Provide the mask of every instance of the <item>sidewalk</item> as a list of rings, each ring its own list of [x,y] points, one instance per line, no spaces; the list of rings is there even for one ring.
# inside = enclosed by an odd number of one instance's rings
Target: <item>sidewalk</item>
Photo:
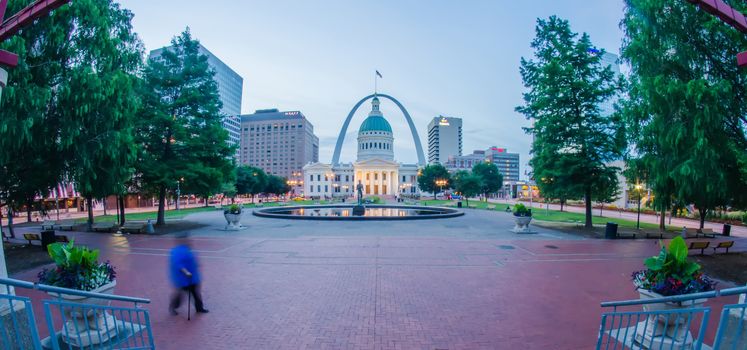
[[[637,213],[633,212],[620,211],[611,209],[605,209],[602,213],[602,217],[617,218],[622,218],[633,221],[637,221]],[[666,224],[670,226],[678,227],[699,228],[699,221],[685,218],[672,218],[671,224],[667,215],[666,220]],[[732,236],[747,238],[747,227],[743,226],[732,225],[731,232]],[[640,222],[659,224],[659,216],[642,213],[640,215]],[[703,228],[709,228],[720,233],[723,229],[723,224],[719,223],[706,221]],[[572,206],[567,205],[563,207],[564,211],[583,214],[586,209],[582,207]],[[490,199],[489,202],[493,203],[512,204],[516,203],[516,200],[502,200]],[[546,209],[546,204],[542,203],[532,202],[531,207],[537,209]],[[560,210],[560,205],[554,204],[550,204],[548,209],[555,210]],[[592,211],[594,216],[599,216],[599,209],[597,208]],[[530,202],[520,201],[527,206],[530,206]]]
[[[78,212],[77,208],[75,208],[66,213],[63,208],[59,212],[59,220],[66,220],[86,218],[89,212]],[[152,207],[129,208],[125,209],[125,215],[134,213],[151,212],[156,212],[158,209],[157,205]],[[52,210],[47,212],[48,216],[43,219],[36,215],[37,212],[32,212],[32,219],[35,223],[37,218],[40,225],[44,220],[57,220],[57,210]],[[13,217],[13,223],[15,225],[27,224],[27,217],[25,211],[22,215]],[[192,203],[188,204],[180,203],[180,209],[203,207],[205,203]],[[6,211],[3,212],[3,217],[0,222],[4,229],[8,226]],[[117,215],[116,208],[107,208],[107,215]],[[94,216],[99,216],[104,215],[104,209],[99,210],[93,210]],[[172,205],[166,207],[166,210],[172,210],[176,208]]]

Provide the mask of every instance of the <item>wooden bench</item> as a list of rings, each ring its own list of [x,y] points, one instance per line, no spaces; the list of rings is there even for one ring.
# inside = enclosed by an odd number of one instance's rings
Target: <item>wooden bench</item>
[[[652,237],[654,238],[663,239],[663,234],[665,234],[661,231],[644,231],[645,234],[647,239]]]
[[[486,208],[488,210],[495,210],[496,208],[496,206],[494,205],[487,205]]]
[[[679,232],[684,233],[685,237],[682,238],[695,238],[699,237],[697,236],[699,232],[698,229],[692,228],[687,228],[683,227],[683,230]]]
[[[92,230],[96,232],[102,231],[105,232],[110,232],[116,228],[117,227],[116,223],[110,222],[108,223],[94,223],[92,227]]]
[[[41,225],[41,229],[44,230],[53,230],[56,223],[55,221],[47,220],[45,220]]]
[[[626,232],[618,231],[616,238],[621,239],[634,239],[637,237],[637,233],[633,232]]]
[[[701,229],[703,230],[699,230],[697,234],[696,232],[696,238],[701,236],[711,238],[715,238],[716,234],[712,229]]]
[[[69,220],[67,221],[63,221],[55,225],[54,228],[58,230],[71,231],[72,231],[75,224],[74,221]]]
[[[64,235],[57,235],[55,236],[56,242],[63,243],[69,243],[69,239],[68,236]]]
[[[145,222],[126,221],[125,224],[119,229],[123,232],[140,233],[141,233],[145,230],[146,224]]]
[[[696,242],[691,242],[688,249],[692,250],[693,249],[700,249],[701,251],[700,255],[702,255],[704,254],[704,250],[709,247],[710,243],[711,242],[706,241],[704,242],[694,241]]]
[[[721,248],[725,249],[725,253],[729,254],[728,253],[729,248],[733,247],[734,243],[734,241],[722,241],[724,242],[719,242],[719,244],[715,247],[713,247],[714,253],[715,254],[717,249]]]
[[[27,233],[23,234],[24,239],[28,240],[30,246],[31,244],[32,246],[32,241],[37,241],[41,242],[41,239],[39,235],[37,234],[30,233]]]

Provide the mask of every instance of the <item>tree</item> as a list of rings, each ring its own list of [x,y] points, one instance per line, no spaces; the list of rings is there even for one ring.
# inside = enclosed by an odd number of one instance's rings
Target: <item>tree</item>
[[[461,194],[465,200],[468,208],[469,206],[468,198],[484,192],[483,191],[485,187],[483,177],[473,172],[463,170],[456,173],[453,178],[455,190]]]
[[[503,176],[496,165],[490,162],[481,162],[474,165],[472,169],[472,173],[480,177],[482,185],[480,193],[484,194],[486,201],[489,194],[493,194],[499,191],[503,186]]]
[[[71,9],[75,13],[77,26],[68,39],[74,56],[69,58],[69,66],[65,71],[60,85],[56,111],[60,114],[61,146],[68,162],[67,170],[77,184],[78,191],[86,198],[88,209],[88,221],[89,229],[93,222],[92,200],[114,194],[121,195],[124,191],[124,184],[132,174],[136,153],[133,134],[134,112],[138,107],[139,101],[136,95],[137,74],[142,64],[142,45],[132,29],[132,13],[110,0],[76,2]]]
[[[223,200],[227,197],[231,199],[231,203],[232,205],[235,201],[235,197],[237,194],[237,190],[235,182],[233,183],[224,183],[222,186],[221,191],[223,195],[223,196],[221,200],[221,207],[223,204]]]
[[[248,166],[242,166],[236,169],[236,184],[237,194],[242,195],[250,194],[252,198],[252,204],[254,201],[254,196],[258,194],[263,193],[267,185],[267,174],[260,168]]]
[[[206,197],[220,190],[220,186],[231,178],[233,169],[231,157],[235,151],[227,143],[228,136],[222,125],[221,104],[213,72],[208,65],[207,57],[199,53],[199,45],[187,29],[172,40],[172,46],[162,51],[160,56],[150,59],[145,70],[142,95],[143,103],[137,128],[137,141],[142,147],[138,155],[138,168],[140,185],[148,191],[157,193],[159,201],[157,224],[165,224],[164,213],[167,190],[173,190],[177,181],[184,178],[185,190]]]
[[[620,198],[619,182],[618,180],[616,168],[606,168],[604,173],[600,175],[592,186],[592,200],[600,204],[600,217],[602,214],[604,204],[613,202]]]
[[[624,117],[637,157],[627,163],[646,174],[646,182],[655,194],[654,205],[663,213],[659,226],[663,228],[664,213],[674,201],[681,203],[694,203],[701,216],[701,229],[709,211],[719,206],[727,205],[744,207],[747,203],[747,173],[744,166],[747,153],[745,130],[747,123],[747,75],[739,71],[733,58],[747,43],[744,35],[729,27],[716,18],[688,3],[679,1],[627,0],[622,26],[625,31],[622,56],[631,66],[630,88],[621,112]],[[732,6],[741,11],[747,9],[744,3],[736,2]]]
[[[267,183],[264,192],[269,194],[273,194],[279,196],[289,192],[291,187],[287,183],[287,179],[283,177],[275,175],[269,175],[267,178]]]
[[[447,189],[451,187],[451,183],[450,174],[444,166],[438,163],[430,164],[423,168],[419,174],[417,179],[420,190],[426,192],[432,192],[434,196],[435,200],[438,192],[443,189]],[[446,182],[444,185],[438,185],[436,182],[437,180]]]
[[[537,34],[531,45],[535,52],[532,61],[522,58],[520,72],[527,91],[523,94],[524,104],[515,109],[534,122],[526,131],[534,135],[531,164],[535,179],[545,179],[547,184],[563,185],[562,195],[570,198],[583,198],[586,205],[585,227],[592,228],[592,200],[594,185],[607,171],[607,164],[622,157],[625,144],[624,130],[618,114],[607,115],[602,112],[600,105],[616,95],[621,87],[620,79],[600,61],[604,51],[595,49],[586,33],[579,35],[571,31],[568,21],[553,16],[546,20],[538,19],[536,30]]]

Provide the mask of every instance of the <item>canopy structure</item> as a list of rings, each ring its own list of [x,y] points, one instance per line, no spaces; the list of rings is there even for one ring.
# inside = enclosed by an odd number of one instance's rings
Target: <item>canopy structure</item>
[[[7,7],[8,0],[0,0],[0,42],[4,41],[35,20],[46,15],[53,10],[62,6],[71,0],[37,0],[17,13],[4,20]],[[4,50],[0,50],[0,65],[4,65],[10,67],[15,67],[18,63],[18,55]]]
[[[721,0],[687,0],[691,3],[695,4],[705,11],[717,17],[741,32],[747,34],[747,19],[744,14],[735,10],[730,6]],[[737,56],[737,63],[739,67],[747,67],[747,52],[740,52]]]

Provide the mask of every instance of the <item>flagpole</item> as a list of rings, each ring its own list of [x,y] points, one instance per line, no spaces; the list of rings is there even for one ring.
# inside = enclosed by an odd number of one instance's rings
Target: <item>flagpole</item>
[[[377,93],[377,81],[378,77],[376,71],[375,72],[374,76],[375,78],[375,96]]]

